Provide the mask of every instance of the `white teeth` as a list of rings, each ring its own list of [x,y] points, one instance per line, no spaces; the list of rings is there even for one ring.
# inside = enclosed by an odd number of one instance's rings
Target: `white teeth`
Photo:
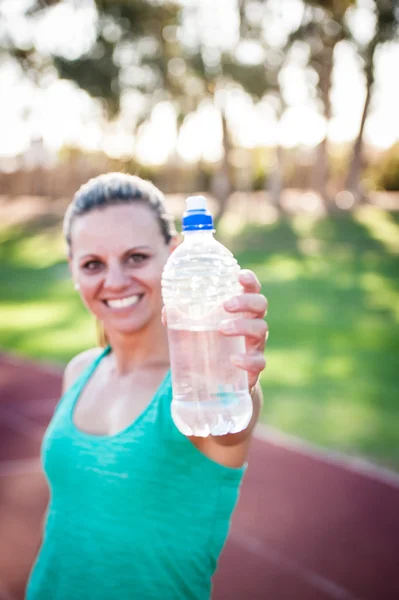
[[[121,299],[110,300],[106,301],[107,305],[112,308],[122,308],[134,305],[135,304],[139,301],[140,297],[139,295],[135,295],[130,297]]]

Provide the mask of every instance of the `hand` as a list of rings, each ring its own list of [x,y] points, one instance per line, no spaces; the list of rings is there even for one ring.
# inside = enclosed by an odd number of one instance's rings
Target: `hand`
[[[244,293],[225,302],[224,306],[227,311],[233,313],[243,313],[239,318],[224,320],[219,327],[220,332],[228,336],[245,336],[246,344],[246,354],[231,356],[232,363],[248,372],[249,391],[251,391],[257,382],[260,374],[266,365],[264,350],[268,336],[268,326],[264,319],[267,312],[268,301],[260,292],[261,286],[255,274],[249,270],[242,270],[239,277],[240,284],[244,287]]]

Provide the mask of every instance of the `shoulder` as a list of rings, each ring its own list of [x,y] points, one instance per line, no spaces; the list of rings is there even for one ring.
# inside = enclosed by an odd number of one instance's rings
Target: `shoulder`
[[[82,352],[71,359],[64,370],[62,391],[64,392],[73,385],[83,372],[104,350],[103,348],[99,347],[97,348],[93,348]]]

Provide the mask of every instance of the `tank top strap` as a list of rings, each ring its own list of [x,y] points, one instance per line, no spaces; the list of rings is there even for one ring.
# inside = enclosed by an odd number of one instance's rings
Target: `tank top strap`
[[[83,388],[91,377],[94,372],[97,368],[102,359],[111,351],[111,347],[109,344],[99,355],[93,362],[89,364],[87,368],[83,370],[82,374],[81,374],[73,385],[73,387],[78,386],[79,390]]]
[[[74,402],[75,399],[80,393],[92,375],[103,358],[111,351],[111,347],[107,346],[94,361],[89,364],[75,381],[64,393],[59,400],[55,408],[54,414],[59,413],[61,408],[61,415],[66,410],[68,410],[69,405]]]

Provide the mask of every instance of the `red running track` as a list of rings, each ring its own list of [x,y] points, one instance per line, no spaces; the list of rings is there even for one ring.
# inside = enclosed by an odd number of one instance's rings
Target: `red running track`
[[[222,555],[214,582],[213,600],[399,600],[399,478],[386,476],[374,469],[369,472],[283,442],[269,434],[268,439],[254,439],[239,504],[233,519],[230,536]],[[60,391],[60,371],[2,355],[0,359],[0,600],[22,600],[27,577],[40,541],[40,523],[47,501],[47,490],[38,459],[41,439]]]

